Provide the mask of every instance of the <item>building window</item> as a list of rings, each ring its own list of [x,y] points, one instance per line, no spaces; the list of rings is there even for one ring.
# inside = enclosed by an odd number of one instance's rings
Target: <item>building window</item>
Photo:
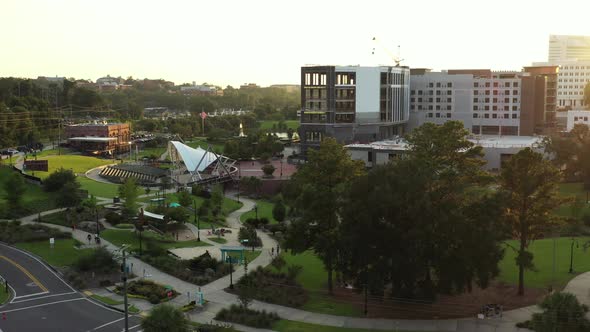
[[[432,103],[433,102],[433,98],[429,98],[428,101]]]
[[[440,118],[440,113],[436,113],[436,118]]]
[[[447,98],[447,102],[450,103],[452,102],[452,99],[451,98]]]
[[[441,106],[440,105],[436,105],[436,110],[441,110]]]
[[[434,83],[430,82],[428,86],[431,88],[434,87]]]
[[[518,95],[518,90],[513,90],[513,95]]]
[[[480,86],[479,85],[478,82],[474,82],[473,86],[476,87]]]
[[[517,98],[513,98],[512,101],[513,103],[517,103],[518,101],[518,99]]]
[[[433,110],[433,105],[428,105],[428,110]]]
[[[476,103],[478,102],[478,98],[473,98],[473,102]]]
[[[517,118],[517,114],[512,114],[512,118],[515,119]]]
[[[441,95],[441,91],[439,90],[437,90],[436,93],[437,96],[440,96]]]
[[[495,119],[497,118],[497,114],[493,113],[495,114],[492,114],[492,118]]]
[[[451,118],[451,113],[446,113],[446,117],[449,118]]]
[[[447,105],[447,110],[451,110],[451,105]]]
[[[510,98],[504,98],[504,102],[507,103],[511,102],[510,101]]]
[[[506,120],[507,119],[509,118],[509,114],[503,114],[503,116]]]
[[[474,90],[474,95],[478,95],[478,90]]]
[[[436,87],[441,87],[441,83],[439,82],[437,82],[436,85]]]
[[[513,87],[518,87],[518,82],[514,82],[513,85]]]
[[[473,108],[474,111],[477,111],[478,110],[478,106],[476,105],[474,105]]]
[[[492,111],[497,111],[497,107],[495,104],[492,109],[494,110]]]
[[[509,111],[509,106],[505,105],[507,106],[504,106],[504,111]]]
[[[477,113],[473,113],[473,118],[478,118],[478,114]]]
[[[452,93],[452,91],[451,90],[447,90],[447,95],[451,95]]]
[[[368,158],[367,156],[368,162],[372,162],[373,160],[373,153],[372,151],[368,151]]]
[[[510,90],[505,90],[504,93],[506,95],[510,95]]]
[[[505,82],[505,87],[510,87],[510,82]]]
[[[487,112],[485,115],[484,113],[484,118],[488,119],[489,118],[489,114]]]
[[[452,82],[448,82],[447,85],[447,87],[451,88],[452,86]]]
[[[441,102],[441,98],[436,98],[436,102],[439,103]]]
[[[428,118],[432,118],[433,117],[433,113],[428,113]]]

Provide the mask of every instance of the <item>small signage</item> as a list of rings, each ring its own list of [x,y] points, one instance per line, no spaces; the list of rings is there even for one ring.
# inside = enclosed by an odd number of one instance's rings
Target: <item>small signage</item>
[[[49,239],[50,247],[53,248],[55,243],[55,239],[53,238],[51,238]]]
[[[28,160],[24,161],[24,168],[29,171],[42,171],[47,172],[48,170],[48,160]]]

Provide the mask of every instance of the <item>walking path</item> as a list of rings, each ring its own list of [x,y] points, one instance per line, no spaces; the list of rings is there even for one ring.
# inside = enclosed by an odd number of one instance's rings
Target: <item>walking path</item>
[[[281,318],[296,321],[327,326],[381,330],[434,331],[457,331],[461,332],[482,331],[495,331],[502,332],[523,331],[527,330],[516,328],[515,324],[530,319],[532,313],[539,311],[535,305],[506,312],[502,318],[485,320],[478,320],[474,318],[439,320],[428,320],[376,319],[347,317],[315,313],[293,308],[257,301],[253,301],[250,308],[272,312],[276,312]],[[156,269],[152,266],[133,257],[129,257],[128,261],[134,274],[141,277],[146,277],[159,283],[171,286],[181,294],[171,301],[172,305],[181,306],[188,303],[187,292],[195,293],[199,288],[203,291],[208,302],[202,311],[189,313],[190,319],[197,322],[206,323],[211,322],[220,309],[239,302],[237,296],[223,291],[230,283],[230,275],[226,276],[201,287],[181,280]],[[590,303],[590,272],[579,275],[571,281],[564,290],[574,293],[582,303]],[[276,246],[276,242],[264,232],[257,232],[264,244],[260,255],[247,266],[249,270],[268,265],[272,258],[270,252],[271,248]],[[233,228],[240,228],[239,216],[252,209],[255,202],[249,199],[241,198],[240,200],[244,205],[239,209],[231,213],[227,218],[228,225]],[[72,232],[71,228],[50,224],[41,223],[73,234],[73,238],[86,244],[88,233],[77,229]],[[231,276],[234,282],[244,275],[244,268],[240,265]],[[22,223],[37,223],[38,214],[21,218]],[[111,251],[116,251],[120,249],[103,239],[101,244]],[[234,324],[232,325],[242,331],[264,331]],[[64,209],[58,209],[42,212],[41,216],[61,211]],[[136,307],[146,310],[150,305],[138,302]],[[190,230],[196,231],[196,227],[191,227],[189,223]],[[200,238],[209,243],[205,236]],[[89,247],[97,247],[92,242]],[[211,245],[220,245],[211,241]],[[228,196],[234,199],[234,194]]]

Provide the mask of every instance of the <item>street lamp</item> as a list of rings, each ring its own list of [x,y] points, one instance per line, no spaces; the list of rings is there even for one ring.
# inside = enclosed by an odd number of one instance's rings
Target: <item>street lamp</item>
[[[256,203],[254,206],[255,216],[257,220],[258,218],[258,207]]]
[[[570,264],[569,273],[573,273],[573,253],[574,243],[576,244],[576,248],[579,248],[579,245],[577,241],[573,238],[572,239],[570,251]]]
[[[228,256],[230,263],[230,284],[229,288],[233,290],[234,289],[233,280],[233,266],[232,259],[231,255],[228,255]]]
[[[283,174],[283,160],[281,157],[280,162],[280,178],[282,178]]]
[[[198,223],[197,224],[197,241],[200,242],[200,219],[198,215],[197,210],[196,200],[193,200],[194,210],[194,222]]]

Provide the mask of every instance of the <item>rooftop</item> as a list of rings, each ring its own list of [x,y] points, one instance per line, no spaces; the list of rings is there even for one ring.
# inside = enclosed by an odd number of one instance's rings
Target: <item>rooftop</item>
[[[468,138],[468,140],[484,148],[520,148],[537,146],[542,143],[543,137],[539,136],[511,136],[473,135]],[[409,149],[409,145],[405,139],[401,138],[397,138],[397,139],[378,141],[370,143],[354,143],[345,146],[348,148],[383,150],[405,150]]]

